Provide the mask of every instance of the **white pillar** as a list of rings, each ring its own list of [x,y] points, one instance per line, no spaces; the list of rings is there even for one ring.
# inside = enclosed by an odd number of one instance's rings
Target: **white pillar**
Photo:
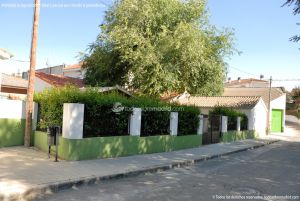
[[[236,130],[239,131],[241,130],[241,117],[237,117],[237,126]]]
[[[141,112],[142,112],[141,108],[133,108],[132,115],[131,113],[130,120],[130,135],[133,136],[140,136],[141,128]]]
[[[38,103],[36,103],[34,102],[33,108],[32,121],[33,119],[32,124],[32,130],[36,130],[37,123],[38,111]]]
[[[174,136],[177,136],[178,130],[178,112],[171,112],[170,115],[170,134]]]
[[[226,116],[222,116],[221,120],[222,118],[221,131],[222,133],[226,133],[227,131],[228,121],[228,117]]]
[[[64,138],[73,139],[82,139],[83,137],[83,132],[84,112],[84,104],[72,103],[64,103],[63,110],[63,124],[62,135]]]
[[[197,134],[200,135],[202,135],[204,130],[204,119],[203,115],[199,115],[198,118],[199,116],[199,125],[197,130]]]

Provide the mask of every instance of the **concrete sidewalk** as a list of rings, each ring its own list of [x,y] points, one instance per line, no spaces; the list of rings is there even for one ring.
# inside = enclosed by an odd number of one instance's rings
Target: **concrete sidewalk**
[[[0,149],[0,200],[28,200],[46,193],[50,193],[75,186],[85,184],[93,184],[103,180],[112,179],[135,175],[148,172],[152,172],[193,164],[200,161],[251,149],[260,147],[278,141],[273,139],[261,139],[259,140],[247,140],[229,143],[222,143],[203,146],[198,148],[188,149],[178,151],[134,156],[116,158],[81,161],[67,161],[53,162],[53,158],[48,159],[47,154],[36,150],[22,147],[18,147],[4,148]]]

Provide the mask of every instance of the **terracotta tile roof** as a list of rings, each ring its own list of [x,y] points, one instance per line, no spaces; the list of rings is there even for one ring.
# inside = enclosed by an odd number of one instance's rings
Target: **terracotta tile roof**
[[[249,78],[247,79],[233,80],[225,83],[225,86],[230,86],[240,84],[249,84],[247,83],[251,84],[253,82],[266,83],[267,85],[268,81],[264,80],[257,79],[253,78]]]
[[[166,101],[174,98],[180,95],[182,93],[176,92],[167,92],[163,94],[162,94],[160,98],[161,100],[165,100]]]
[[[228,87],[229,88],[224,88],[223,96],[261,96],[264,101],[266,105],[268,105],[269,99],[269,88],[258,88],[244,87],[246,88],[238,87],[234,88]],[[271,91],[271,100],[277,99],[278,98],[283,95],[284,95],[284,93],[280,87],[276,88],[272,88]]]
[[[243,96],[236,96],[232,97],[224,96],[215,96],[211,97],[195,96],[190,96],[189,98],[183,99],[176,101],[180,104],[185,105],[191,105],[200,107],[205,108],[212,108],[217,106],[221,106],[233,108],[245,109],[249,109],[255,107],[255,105],[259,102],[260,98],[261,97],[255,96],[247,96],[249,97]]]
[[[81,69],[81,68],[83,64],[82,62],[79,63],[65,66],[63,69],[64,70],[68,70]]]
[[[15,88],[27,88],[28,86],[28,81],[24,79],[9,75],[2,73],[2,75],[0,75],[1,80],[0,80],[1,85],[6,86],[12,87]]]
[[[85,86],[84,85],[83,80],[81,79],[69,77],[64,76],[60,75],[47,74],[42,72],[36,72],[35,75],[40,79],[54,86],[59,87],[64,86],[68,84],[71,84],[76,86],[80,88]]]

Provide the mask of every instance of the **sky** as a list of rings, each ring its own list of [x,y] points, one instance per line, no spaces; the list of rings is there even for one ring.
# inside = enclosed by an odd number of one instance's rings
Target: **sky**
[[[208,0],[208,6],[211,24],[215,25],[218,29],[229,28],[233,30],[235,34],[235,48],[241,52],[241,54],[232,55],[230,59],[226,58],[229,68],[229,72],[228,76],[233,80],[238,77],[245,78],[252,77],[257,79],[261,73],[266,78],[273,77],[273,79],[300,79],[300,43],[294,43],[289,41],[289,37],[300,33],[300,27],[295,24],[300,21],[300,15],[296,16],[292,13],[292,7],[281,7],[285,0]],[[99,26],[102,22],[110,0],[41,0],[42,4],[40,17],[39,32],[37,55],[37,68],[45,68],[47,62],[49,66],[64,64],[73,64],[78,62],[78,58],[79,52],[85,52],[89,44],[95,40],[100,31]],[[33,13],[32,0],[0,0],[0,47],[8,50],[14,54],[13,60],[7,61],[0,61],[0,71],[7,73],[14,73],[28,70],[32,27]],[[300,85],[300,81],[294,82],[290,82],[274,81],[274,86],[284,86],[289,90],[295,86]],[[20,60],[25,62],[19,62],[14,60]]]

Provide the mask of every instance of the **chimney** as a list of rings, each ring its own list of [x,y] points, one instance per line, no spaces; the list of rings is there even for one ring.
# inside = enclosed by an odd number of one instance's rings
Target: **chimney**
[[[241,78],[242,77],[238,77],[238,82],[240,82]]]

